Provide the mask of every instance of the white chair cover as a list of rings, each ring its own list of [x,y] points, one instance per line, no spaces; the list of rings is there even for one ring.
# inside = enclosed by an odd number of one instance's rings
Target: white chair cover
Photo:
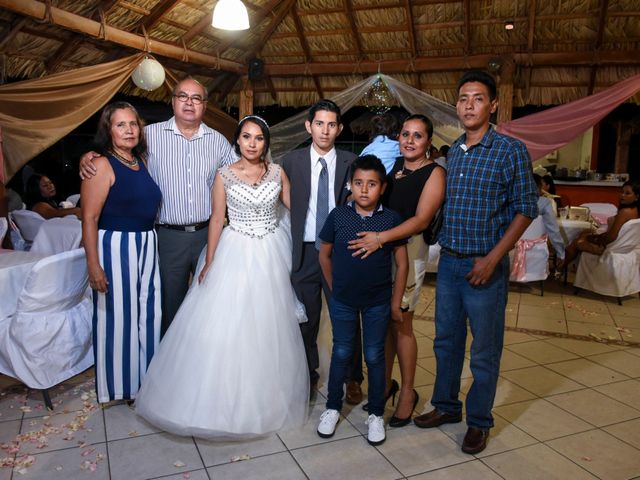
[[[18,227],[22,236],[27,243],[32,243],[35,238],[40,226],[45,220],[42,216],[37,213],[30,210],[15,210],[9,214],[12,218]]]
[[[72,206],[77,206],[77,204],[80,199],[80,195],[79,193],[77,194],[73,194],[67,197],[66,201],[71,203],[74,205]]]
[[[18,379],[31,388],[42,389],[50,388],[90,367],[93,363],[92,336],[92,304],[88,291],[88,276],[84,249],[77,249],[41,259],[33,268],[20,295],[15,313],[0,320],[0,372]]]
[[[430,245],[429,248],[428,257],[425,269],[426,272],[437,273],[438,267],[441,248],[438,242],[433,245]]]
[[[8,222],[7,218],[3,217],[0,217],[0,248],[6,234],[8,230]]]
[[[74,215],[69,215],[62,218],[52,218],[42,223],[36,236],[29,251],[51,255],[79,248],[82,237],[82,228],[80,220]]]
[[[528,227],[516,244],[515,249],[510,252],[511,270],[510,281],[526,283],[526,282],[539,281],[545,280],[549,274],[548,262],[549,256],[549,251],[547,243],[547,235],[542,218],[542,216],[538,216]]]
[[[581,254],[575,279],[574,286],[595,292],[602,295],[622,297],[640,292],[640,219],[627,221],[621,228],[617,239],[608,245],[604,252],[600,256],[584,252]]]

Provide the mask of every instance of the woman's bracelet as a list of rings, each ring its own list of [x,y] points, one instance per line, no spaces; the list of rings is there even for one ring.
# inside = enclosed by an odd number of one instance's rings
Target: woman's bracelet
[[[376,232],[376,238],[378,245],[378,246],[381,250],[383,248],[383,244],[380,238],[380,233],[378,232]]]

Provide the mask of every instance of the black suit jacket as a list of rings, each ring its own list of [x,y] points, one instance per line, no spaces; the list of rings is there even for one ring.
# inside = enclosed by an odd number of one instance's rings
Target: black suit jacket
[[[302,253],[304,238],[304,231],[311,188],[311,172],[310,147],[292,151],[283,158],[282,165],[289,179],[291,186],[290,194],[291,212],[292,258],[292,270],[296,271],[300,268],[302,260]],[[343,204],[350,193],[346,187],[349,176],[349,168],[356,156],[352,153],[336,149],[336,166],[334,190],[336,206]]]

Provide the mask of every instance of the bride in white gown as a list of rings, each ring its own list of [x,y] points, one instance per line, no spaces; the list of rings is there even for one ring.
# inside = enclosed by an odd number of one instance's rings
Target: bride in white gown
[[[208,232],[208,243],[205,264],[175,317],[151,363],[135,402],[136,412],[153,424],[172,433],[209,438],[246,438],[301,425],[306,421],[309,393],[309,380],[304,348],[298,323],[299,305],[290,283],[291,239],[287,228],[279,224],[277,212],[280,200],[289,208],[289,182],[281,167],[264,161],[269,145],[268,125],[260,117],[251,116],[241,119],[233,142],[241,158],[236,164],[219,169],[213,188],[213,210]],[[225,206],[228,210],[229,225],[223,229]]]

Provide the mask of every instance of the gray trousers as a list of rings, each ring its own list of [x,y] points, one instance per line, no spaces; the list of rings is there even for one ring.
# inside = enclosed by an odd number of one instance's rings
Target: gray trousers
[[[207,243],[208,227],[195,232],[187,232],[169,229],[162,227],[157,227],[159,256],[159,263],[162,288],[162,323],[161,334],[165,333],[178,310],[189,288],[189,279],[194,275],[200,253]]]

